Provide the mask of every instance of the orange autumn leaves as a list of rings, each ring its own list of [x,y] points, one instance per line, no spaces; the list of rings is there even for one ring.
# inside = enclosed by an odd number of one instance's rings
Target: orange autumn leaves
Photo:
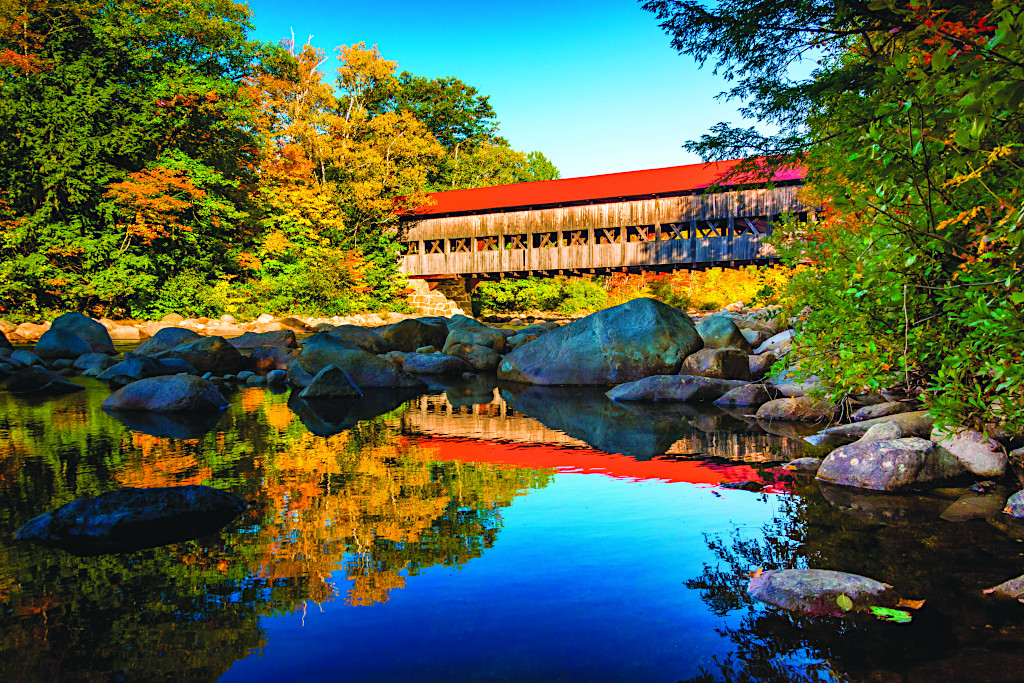
[[[206,192],[193,184],[183,171],[159,167],[144,169],[129,175],[127,180],[109,185],[107,196],[123,208],[130,220],[124,224],[125,234],[122,250],[134,237],[147,246],[159,238],[173,237],[175,229],[192,231],[187,219],[188,212],[194,212],[196,202],[206,197]]]

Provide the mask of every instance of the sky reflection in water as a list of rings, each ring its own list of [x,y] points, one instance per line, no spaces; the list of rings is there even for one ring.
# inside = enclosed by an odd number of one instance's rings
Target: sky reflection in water
[[[1019,544],[968,512],[959,524],[935,518],[956,499],[908,499],[895,507],[846,492],[821,494],[811,483],[781,483],[797,496],[718,489],[713,483],[773,477],[773,465],[803,453],[799,441],[771,433],[740,415],[686,406],[619,406],[592,390],[501,387],[485,381],[462,383],[420,397],[377,395],[363,404],[310,405],[259,389],[241,389],[218,421],[142,420],[99,410],[106,388],[83,379],[89,390],[54,400],[28,401],[0,396],[0,680],[185,678],[237,680],[745,680],[860,680],[868,676],[915,670],[945,657],[945,666],[971,667],[978,647],[999,673],[1018,665],[1015,615],[971,597],[977,584],[990,585],[1019,573]],[[10,542],[10,533],[30,517],[74,499],[121,487],[193,484],[223,487],[252,501],[251,511],[217,535],[161,548],[91,558]],[[749,568],[806,565],[861,571],[931,602],[911,626],[794,618],[751,603],[743,589]],[[994,654],[992,629],[1014,644]]]

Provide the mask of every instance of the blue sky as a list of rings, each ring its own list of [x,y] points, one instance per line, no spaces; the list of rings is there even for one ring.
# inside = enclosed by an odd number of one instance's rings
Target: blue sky
[[[680,147],[685,140],[698,137],[717,121],[740,121],[735,105],[714,100],[727,85],[707,67],[699,71],[693,60],[676,54],[654,17],[629,0],[527,0],[510,3],[473,3],[454,0],[435,2],[386,2],[249,0],[256,28],[253,38],[275,42],[293,32],[300,45],[312,33],[312,43],[333,55],[334,46],[362,41],[378,45],[384,57],[398,62],[398,68],[426,77],[456,76],[490,97],[505,137],[520,151],[541,150],[568,177],[677,165],[701,161]]]

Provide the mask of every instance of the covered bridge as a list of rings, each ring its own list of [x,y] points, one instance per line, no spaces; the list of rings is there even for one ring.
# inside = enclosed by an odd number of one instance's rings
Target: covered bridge
[[[772,231],[772,220],[784,213],[807,214],[796,195],[805,173],[799,168],[774,173],[768,182],[746,176],[723,184],[723,177],[739,162],[735,160],[602,175],[434,193],[429,204],[403,219],[404,252],[400,269],[411,278],[467,277],[472,279],[708,267],[770,262],[775,254],[761,240]]]

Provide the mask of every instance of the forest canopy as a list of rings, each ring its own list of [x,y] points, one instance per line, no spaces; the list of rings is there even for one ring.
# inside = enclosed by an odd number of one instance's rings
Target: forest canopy
[[[397,65],[363,43],[339,47],[330,57],[317,47],[286,41],[274,46],[250,40],[252,12],[243,4],[225,0],[0,0],[0,303],[0,314],[25,317],[74,310],[96,315],[157,316],[167,312],[201,315],[232,311],[337,314],[402,305],[403,283],[397,272],[397,211],[420,205],[429,191],[558,177],[557,169],[539,152],[520,153],[499,135],[496,117],[487,97],[455,77],[427,78],[397,71]]]

